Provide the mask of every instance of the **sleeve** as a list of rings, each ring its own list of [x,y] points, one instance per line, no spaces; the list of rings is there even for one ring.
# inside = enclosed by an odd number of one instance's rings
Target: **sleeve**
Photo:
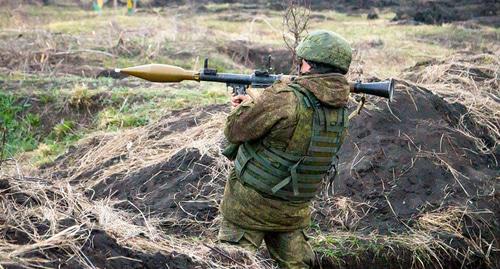
[[[234,143],[241,143],[248,141],[255,140],[266,135],[273,127],[281,121],[286,119],[295,113],[296,104],[290,99],[296,97],[290,90],[283,90],[283,84],[278,84],[265,90],[260,94],[244,102],[229,114],[226,123],[224,133],[229,142]]]

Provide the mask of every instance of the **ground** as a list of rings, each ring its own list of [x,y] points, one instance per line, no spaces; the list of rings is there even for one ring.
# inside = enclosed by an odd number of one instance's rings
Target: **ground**
[[[9,268],[35,267],[90,268],[271,268],[273,264],[263,249],[255,256],[242,250],[217,244],[215,237],[220,219],[218,209],[227,172],[231,165],[221,154],[225,141],[221,130],[228,110],[229,91],[221,84],[189,82],[177,84],[158,84],[117,76],[112,69],[154,62],[178,65],[188,69],[199,69],[205,57],[220,71],[246,73],[264,66],[264,57],[270,54],[275,58],[273,66],[277,72],[288,73],[292,56],[283,44],[281,10],[263,8],[257,5],[205,4],[142,8],[130,17],[122,10],[105,9],[100,16],[77,5],[34,5],[29,3],[0,9],[0,205],[0,265]],[[392,10],[380,8],[378,19],[368,20],[364,9],[347,13],[316,8],[311,14],[310,29],[327,28],[345,36],[356,51],[349,75],[350,80],[376,81],[394,77],[397,81],[395,100],[390,103],[370,95],[364,109],[350,123],[349,135],[341,150],[339,175],[331,182],[327,181],[323,192],[314,203],[313,221],[308,231],[320,264],[325,268],[387,268],[497,268],[499,264],[499,199],[498,188],[500,61],[499,29],[483,24],[476,19],[438,25],[424,25],[409,21],[391,21],[396,15]],[[349,107],[354,110],[358,98],[354,94]]]

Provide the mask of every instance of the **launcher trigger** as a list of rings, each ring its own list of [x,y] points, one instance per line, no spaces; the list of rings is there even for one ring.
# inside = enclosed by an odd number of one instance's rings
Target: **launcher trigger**
[[[228,83],[227,86],[232,88],[233,93],[233,96],[242,95],[247,95],[246,91],[247,87],[248,86],[244,84]]]

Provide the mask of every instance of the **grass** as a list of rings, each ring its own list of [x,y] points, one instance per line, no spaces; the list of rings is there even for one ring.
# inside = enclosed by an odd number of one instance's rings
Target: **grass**
[[[0,92],[0,122],[4,129],[0,131],[6,133],[6,143],[0,147],[0,156],[7,158],[15,157],[17,154],[28,151],[35,151],[34,159],[39,165],[53,159],[57,155],[64,151],[65,148],[78,140],[82,136],[74,131],[77,129],[74,121],[64,119],[59,123],[52,127],[49,133],[45,134],[40,130],[43,129],[41,117],[36,111],[31,111],[30,97]],[[54,95],[41,95],[41,103],[50,104],[56,101]]]
[[[129,16],[125,16],[125,9],[105,9],[101,15],[76,7],[37,7],[30,5],[11,11],[1,11],[0,28],[29,29],[49,32],[48,40],[35,42],[41,51],[59,48],[62,52],[69,50],[87,49],[112,53],[113,57],[83,54],[79,56],[95,65],[108,68],[123,67],[153,62],[173,64],[188,69],[199,69],[205,57],[210,58],[211,67],[223,72],[251,72],[246,68],[234,62],[230,56],[218,52],[217,48],[234,39],[243,39],[273,47],[282,46],[282,22],[280,11],[263,10],[253,14],[248,11],[236,11],[234,6],[226,4],[208,4],[206,13],[196,13],[188,8],[155,10]],[[103,99],[90,124],[84,128],[86,133],[98,130],[114,130],[145,125],[159,118],[164,111],[198,105],[227,102],[227,96],[223,85],[210,84],[199,87],[193,84],[169,85],[160,90],[163,86],[147,84],[134,85],[133,89],[112,79],[97,79],[66,75],[60,76],[25,73],[20,69],[8,73],[0,72],[0,79],[4,80],[8,92],[16,92],[16,97],[2,97],[5,104],[2,114],[9,127],[17,129],[9,135],[6,149],[11,154],[35,149],[39,142],[51,144],[31,133],[38,123],[37,115],[29,113],[29,108],[15,103],[23,96],[35,96],[44,106],[69,104],[76,111],[90,111],[97,95],[108,92],[110,96]],[[399,25],[389,22],[395,13],[383,12],[377,20],[366,20],[366,14],[352,16],[334,11],[313,11],[310,29],[324,28],[337,32],[346,38],[356,50],[354,65],[361,64],[363,72],[383,78],[398,76],[403,68],[424,60],[451,55],[464,48],[495,49],[491,45],[500,36],[500,30],[488,27],[473,29],[450,24],[438,25]],[[18,33],[6,31],[1,36],[15,41]],[[70,129],[83,129],[77,124]],[[129,79],[133,84],[138,80]],[[61,41],[58,36],[64,37]]]
[[[4,157],[17,157],[27,152],[36,165],[50,163],[71,146],[103,134],[113,137],[100,147],[92,148],[74,169],[81,175],[110,156],[128,156],[96,178],[85,179],[96,184],[107,181],[109,174],[119,175],[167,159],[180,148],[187,146],[198,147],[204,152],[217,152],[223,115],[219,115],[209,126],[197,126],[183,133],[160,138],[152,142],[145,137],[145,131],[173,110],[228,102],[228,92],[223,84],[186,82],[178,84],[151,84],[131,77],[121,80],[76,76],[65,73],[42,73],[23,67],[31,65],[22,63],[22,69],[0,69],[0,120],[7,131],[7,142],[3,149]],[[39,7],[27,6],[11,12],[0,11],[0,29],[12,28],[17,31],[0,33],[0,39],[7,43],[22,39],[17,37],[21,32],[26,37],[36,31],[47,32],[47,39],[34,40],[33,50],[63,53],[71,50],[88,49],[113,54],[107,57],[77,53],[75,58],[53,58],[67,65],[112,68],[130,66],[152,62],[173,64],[189,69],[200,68],[204,58],[209,56],[211,66],[222,72],[247,72],[251,71],[216,49],[233,40],[242,39],[274,47],[282,46],[281,19],[278,12],[261,11],[255,16],[246,11],[228,11],[230,5],[208,5],[208,12],[198,14],[184,10],[158,10],[125,16],[125,10],[105,10],[101,16],[78,8]],[[369,21],[364,16],[351,16],[332,11],[314,13],[319,17],[312,20],[311,29],[322,28],[333,30],[346,37],[356,49],[356,64],[362,64],[365,74],[381,77],[399,76],[403,69],[419,61],[452,55],[465,48],[494,50],[500,30],[486,27],[475,29],[449,24],[441,26],[427,25],[397,25],[388,21],[394,13],[382,13],[380,19]],[[369,255],[388,263],[399,259],[398,255],[405,254],[413,265],[435,265],[436,251],[445,246],[434,240],[437,233],[444,231],[461,235],[459,229],[451,230],[449,222],[459,220],[463,211],[433,215],[420,220],[420,228],[428,232],[388,236],[355,234],[357,223],[364,216],[367,205],[351,203],[347,200],[338,200],[328,216],[332,227],[342,227],[343,231],[333,234],[322,234],[318,222],[310,225],[319,238],[312,242],[318,252],[336,263]],[[126,243],[130,235],[120,235],[130,228],[140,229],[151,238],[159,235],[144,226],[107,227],[111,222],[102,226]],[[93,223],[88,212],[95,209],[95,204],[70,196],[68,204],[80,203],[89,207],[89,211],[73,213],[81,223]],[[420,73],[423,80],[435,85],[441,74],[430,67]],[[42,119],[50,112],[57,120],[48,127]],[[29,55],[25,60],[34,65],[38,64],[38,55]],[[169,238],[154,243],[168,244],[164,251],[171,251]],[[495,59],[484,58],[485,64],[496,65]],[[239,20],[227,20],[228,15],[239,15]],[[57,208],[62,205],[48,201],[49,207]],[[39,185],[22,190],[35,192]],[[66,216],[68,210],[64,207],[58,214]],[[219,200],[220,196],[210,196],[209,200]],[[473,250],[479,254],[485,247]],[[477,101],[469,107],[485,103]],[[455,216],[451,220],[439,216]],[[59,40],[60,35],[71,41]],[[142,236],[131,240],[146,240]],[[105,213],[98,211],[95,216]]]
[[[76,131],[68,127],[68,125],[61,123],[63,125],[56,125],[54,128],[54,133],[52,133],[50,138],[44,139],[43,142],[39,142],[34,150],[29,155],[32,163],[37,166],[41,166],[45,164],[53,162],[56,158],[62,154],[71,146],[84,137],[84,133],[81,131]],[[65,133],[57,137],[56,133],[61,132],[57,130],[62,128],[65,129]]]
[[[233,6],[226,4],[208,4],[206,13],[195,14],[190,8],[156,10],[152,13],[138,13],[132,16],[125,16],[125,9],[105,9],[101,15],[75,7],[37,7],[28,5],[14,11],[2,11],[1,28],[15,28],[20,25],[25,28],[47,31],[54,40],[40,43],[40,49],[52,49],[56,46],[62,49],[77,50],[81,48],[112,53],[115,57],[98,57],[99,55],[81,55],[85,59],[103,67],[111,68],[138,65],[152,62],[173,64],[188,69],[200,69],[204,57],[209,57],[211,66],[222,72],[250,72],[245,67],[233,62],[230,56],[218,52],[216,48],[233,39],[243,39],[273,47],[282,46],[282,22],[280,11],[262,10],[253,15],[248,11],[235,11]],[[100,130],[113,130],[142,126],[158,119],[165,111],[192,106],[227,102],[227,95],[223,85],[211,84],[187,84],[163,86],[147,84],[134,85],[133,89],[112,79],[95,79],[69,75],[61,76],[46,76],[42,74],[27,74],[16,69],[6,74],[0,71],[0,79],[4,80],[8,92],[16,92],[16,97],[10,93],[2,95],[2,102],[6,102],[2,116],[10,129],[16,129],[8,135],[9,142],[5,149],[12,155],[37,148],[38,143],[49,145],[64,133],[64,120],[76,123],[68,129],[83,131],[77,137]],[[389,21],[395,14],[391,12],[383,12],[377,20],[365,20],[366,14],[352,16],[334,11],[314,11],[310,29],[324,28],[336,31],[347,39],[356,49],[355,64],[361,63],[364,72],[383,78],[398,75],[403,68],[423,60],[450,55],[465,47],[480,49],[488,48],[500,36],[500,30],[487,27],[474,29],[448,24],[442,26],[428,25],[397,25]],[[46,141],[33,134],[33,130],[40,124],[36,114],[30,114],[29,106],[24,106],[17,101],[24,96],[35,96],[42,105],[62,107],[69,104],[72,109],[79,111],[90,111],[98,94],[111,93],[100,101],[101,106],[84,129],[73,119],[64,119],[57,132]],[[9,31],[1,36],[14,38]],[[58,34],[65,37],[62,41],[57,39]],[[133,84],[138,80],[129,79]]]
[[[143,126],[151,122],[156,121],[168,111],[190,107],[227,102],[228,92],[221,84],[188,82],[175,85],[166,86],[161,84],[142,83],[139,87],[132,88],[114,84],[116,81],[107,78],[97,79],[83,79],[70,76],[51,78],[35,76],[23,81],[23,89],[15,93],[12,91],[0,92],[0,120],[7,129],[7,143],[3,149],[5,157],[13,157],[22,152],[33,151],[31,155],[34,162],[39,165],[52,161],[70,146],[83,137],[99,131],[117,131],[121,129]],[[60,118],[59,122],[52,126],[42,126],[41,117],[46,118],[51,111],[63,111],[52,116]],[[17,76],[12,80],[6,75],[6,83],[18,84]],[[125,83],[140,82],[136,78],[126,79]],[[48,86],[52,88],[43,91],[39,88]]]
[[[6,133],[6,144],[1,146],[2,152],[0,152],[0,156],[10,157],[14,156],[16,153],[31,150],[36,147],[36,142],[38,139],[35,133],[35,129],[40,126],[40,119],[37,115],[30,113],[24,113],[30,106],[29,104],[20,100],[13,94],[0,92],[0,123],[2,127],[2,133]]]

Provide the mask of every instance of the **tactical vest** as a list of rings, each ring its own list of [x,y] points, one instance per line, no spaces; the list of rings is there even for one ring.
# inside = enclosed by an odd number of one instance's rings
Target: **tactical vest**
[[[300,103],[298,107],[298,123],[294,131],[293,139],[297,132],[308,133],[309,141],[300,141],[308,144],[306,153],[298,154],[278,149],[265,143],[263,139],[244,143],[239,147],[235,163],[235,168],[239,179],[245,184],[249,185],[261,193],[289,201],[308,201],[313,199],[318,191],[325,175],[329,170],[343,141],[348,123],[348,116],[345,108],[334,108],[323,106],[313,94],[297,84],[289,85],[297,97]]]

